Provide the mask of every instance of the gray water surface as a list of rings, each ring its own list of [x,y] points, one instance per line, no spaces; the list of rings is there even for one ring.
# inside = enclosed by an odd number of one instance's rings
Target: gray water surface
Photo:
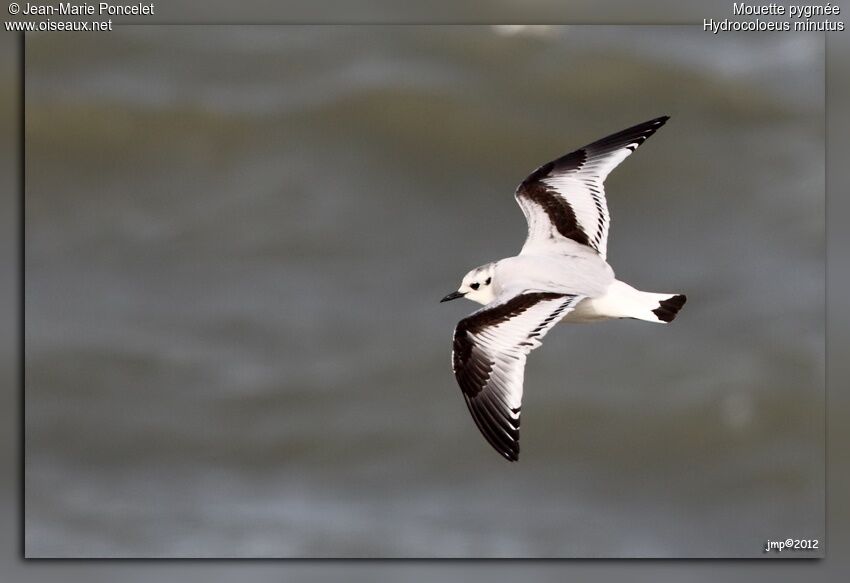
[[[760,556],[766,539],[823,538],[824,197],[823,48],[821,35],[725,35],[722,43],[697,27],[552,27],[518,30],[495,27],[122,26],[108,35],[28,35],[26,90],[26,554],[30,557],[613,557]],[[517,183],[536,166],[599,137],[664,113],[672,120],[607,179],[612,225],[608,257],[619,277],[645,290],[686,292],[690,301],[671,327],[630,321],[557,327],[530,359],[526,376],[520,463],[508,464],[489,448],[468,415],[450,370],[451,329],[474,305],[437,303],[471,267],[518,252],[525,235],[525,222],[511,195]]]

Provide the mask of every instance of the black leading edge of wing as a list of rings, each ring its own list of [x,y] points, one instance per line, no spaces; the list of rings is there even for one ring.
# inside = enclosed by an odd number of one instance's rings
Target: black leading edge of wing
[[[489,444],[509,461],[518,460],[521,400],[524,368],[527,354],[539,345],[542,338],[578,301],[579,296],[544,292],[521,293],[503,303],[481,309],[458,323],[455,331],[453,345],[453,370],[473,420]]]
[[[609,217],[602,184],[607,173],[665,124],[670,116],[662,116],[610,135],[587,145],[539,167],[526,178],[517,189],[516,197],[529,222],[530,238],[535,237],[532,210],[525,205],[532,204],[539,206],[560,235],[592,248],[605,255]],[[575,177],[576,190],[572,192],[560,192],[545,180],[559,177]],[[577,216],[577,208],[587,208],[594,216],[594,220],[583,223]],[[616,153],[624,149],[622,156],[618,161]]]

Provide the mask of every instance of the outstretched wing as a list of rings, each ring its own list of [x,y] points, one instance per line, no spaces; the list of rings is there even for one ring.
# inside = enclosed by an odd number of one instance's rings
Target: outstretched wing
[[[663,116],[629,128],[597,141],[542,166],[525,179],[517,189],[515,196],[526,217],[529,232],[522,253],[528,253],[561,238],[570,239],[594,249],[604,258],[606,254],[607,240],[610,218],[605,197],[603,183],[608,174],[670,118]]]
[[[489,443],[502,455],[510,461],[518,460],[520,416],[524,370],[527,355],[540,344],[544,335],[581,300],[584,296],[542,292],[525,292],[504,301],[497,300],[460,321],[455,329],[453,347],[453,370],[470,412],[477,426]]]

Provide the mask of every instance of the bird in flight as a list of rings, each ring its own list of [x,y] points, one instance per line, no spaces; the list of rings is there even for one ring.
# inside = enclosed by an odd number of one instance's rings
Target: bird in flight
[[[558,322],[590,322],[616,318],[631,318],[656,323],[671,323],[687,300],[684,294],[642,292],[617,279],[605,256],[610,219],[603,186],[606,176],[669,119],[666,115],[634,126],[601,139],[539,167],[520,184],[514,195],[526,218],[529,233],[519,255],[482,265],[466,273],[458,290],[446,295],[441,301],[463,298],[485,305],[458,323],[453,336],[453,371],[474,421],[489,444],[509,461],[518,461],[521,401],[526,357]]]

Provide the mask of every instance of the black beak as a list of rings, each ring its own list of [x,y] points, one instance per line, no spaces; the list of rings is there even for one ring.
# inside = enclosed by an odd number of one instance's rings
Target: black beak
[[[465,294],[458,291],[453,291],[455,292],[450,293],[440,300],[441,303],[444,302],[460,298],[464,296]]]

